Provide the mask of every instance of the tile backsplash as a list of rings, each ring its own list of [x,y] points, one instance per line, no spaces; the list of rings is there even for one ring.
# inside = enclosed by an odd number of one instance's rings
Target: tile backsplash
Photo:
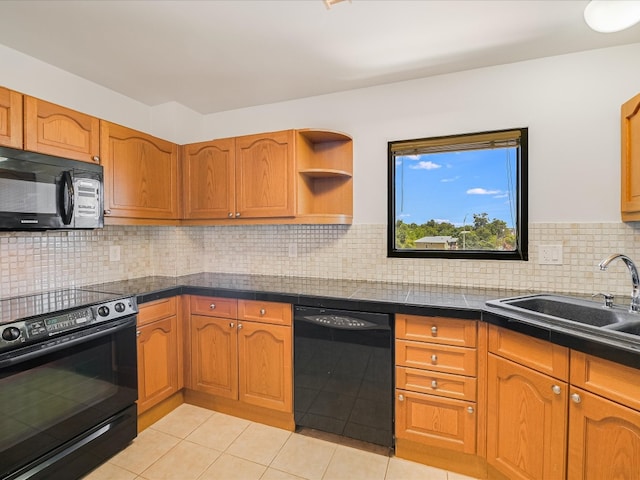
[[[350,279],[393,282],[512,289],[530,292],[544,291],[589,294],[605,291],[628,297],[631,289],[629,273],[622,262],[613,262],[606,272],[599,271],[596,264],[610,253],[624,253],[640,263],[640,225],[618,223],[530,224],[529,262],[473,260],[386,258],[386,225],[304,225],[179,227],[110,226],[94,231],[0,233],[0,298],[151,275],[182,275],[201,271]],[[538,250],[541,245],[563,245],[563,265],[538,265]],[[112,247],[119,247],[120,259],[112,255]]]

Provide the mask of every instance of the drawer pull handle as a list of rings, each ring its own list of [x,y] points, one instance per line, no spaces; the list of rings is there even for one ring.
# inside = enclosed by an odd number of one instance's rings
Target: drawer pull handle
[[[230,322],[229,326],[231,327],[229,328],[234,328],[235,325],[234,322]]]
[[[235,215],[236,218],[239,218],[241,216],[240,212],[236,212]]]
[[[266,313],[266,311],[263,307],[259,312],[261,316],[264,316]]]
[[[431,382],[431,386],[433,389],[437,389],[438,387],[438,385],[437,380],[432,380]]]
[[[402,402],[403,400],[404,402],[405,397],[404,399],[404,395],[400,394],[398,396],[398,400]]]
[[[243,325],[240,323],[239,323],[237,328],[239,329],[239,330],[243,328]]]
[[[572,395],[571,393],[571,398],[574,403],[578,404],[582,402],[580,395],[577,393],[573,393]]]
[[[431,332],[433,336],[437,336],[438,329],[437,326],[432,326],[431,328]]]
[[[216,307],[215,303],[211,303],[209,306],[210,309],[212,310],[216,308]]]
[[[553,385],[552,388],[552,392],[557,395],[560,395],[561,391],[561,390],[560,386],[557,385]]]
[[[232,218],[234,215],[232,212],[229,212],[228,215],[228,217]]]
[[[473,414],[474,412],[474,408],[471,406],[469,406],[467,407],[467,411],[469,414]]]
[[[434,364],[436,364],[438,359],[436,354],[432,354],[434,355],[431,355],[431,362]]]
[[[100,159],[98,156],[93,156],[92,159],[94,162],[99,163]]]

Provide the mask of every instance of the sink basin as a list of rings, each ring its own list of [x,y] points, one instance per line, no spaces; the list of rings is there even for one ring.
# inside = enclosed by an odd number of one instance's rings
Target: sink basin
[[[553,323],[566,324],[570,322],[593,327],[605,327],[622,332],[625,324],[638,322],[639,326],[633,331],[640,332],[640,318],[639,314],[629,312],[627,308],[620,306],[609,308],[604,307],[602,303],[571,297],[546,294],[541,294],[487,301],[487,305],[541,320]]]
[[[618,324],[613,324],[604,328],[611,330],[636,335],[640,335],[640,320],[635,321],[631,321],[625,322]]]

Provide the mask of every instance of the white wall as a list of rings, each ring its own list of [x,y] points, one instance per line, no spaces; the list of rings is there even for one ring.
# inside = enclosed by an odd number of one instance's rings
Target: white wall
[[[619,108],[623,102],[640,91],[640,44],[554,57],[410,81],[210,115],[205,118],[204,135],[198,140],[289,128],[324,127],[347,132],[354,137],[354,224],[386,224],[386,154],[388,141],[516,127],[529,127],[529,168],[530,180],[529,213],[531,222],[619,222],[620,129]]]
[[[313,127],[334,129],[351,134],[354,139],[354,224],[386,224],[386,150],[388,141],[523,126],[529,127],[530,192],[529,209],[531,222],[619,222],[619,105],[640,91],[640,43],[463,72],[204,116],[173,103],[150,107],[21,53],[0,45],[0,85],[162,137],[177,143],[187,143],[215,138],[283,129]]]

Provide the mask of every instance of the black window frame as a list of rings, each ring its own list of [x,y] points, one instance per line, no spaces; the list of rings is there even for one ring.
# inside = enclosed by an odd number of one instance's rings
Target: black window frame
[[[501,130],[496,130],[425,138],[413,140],[397,140],[388,142],[388,192],[387,257],[404,258],[437,258],[489,260],[505,260],[528,261],[528,127],[521,127]],[[518,242],[515,250],[509,251],[487,250],[434,250],[412,249],[396,249],[395,242],[396,205],[395,200],[395,157],[392,146],[405,142],[438,141],[490,134],[495,134],[520,130],[519,158],[516,167],[516,179],[517,183],[516,192],[516,226]]]

